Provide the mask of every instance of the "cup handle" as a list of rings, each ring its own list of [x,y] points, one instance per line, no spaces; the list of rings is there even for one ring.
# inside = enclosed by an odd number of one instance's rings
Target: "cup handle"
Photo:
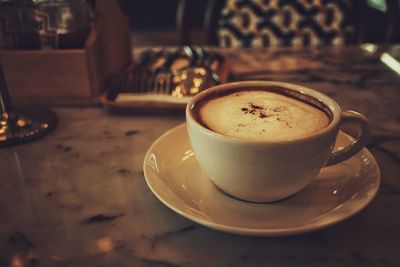
[[[367,118],[361,114],[357,112],[350,110],[346,110],[341,113],[341,119],[340,126],[344,124],[349,122],[353,122],[357,124],[359,128],[358,135],[353,142],[344,148],[332,153],[328,161],[325,166],[333,165],[348,159],[360,151],[367,143],[369,139],[371,134],[371,130]]]

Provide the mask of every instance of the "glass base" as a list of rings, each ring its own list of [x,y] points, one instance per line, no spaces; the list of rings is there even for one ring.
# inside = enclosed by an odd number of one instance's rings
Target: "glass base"
[[[41,107],[26,107],[22,108],[17,108],[16,111],[4,112],[0,115],[0,147],[11,146],[32,141],[45,135],[56,127],[58,120],[56,114],[49,109]]]

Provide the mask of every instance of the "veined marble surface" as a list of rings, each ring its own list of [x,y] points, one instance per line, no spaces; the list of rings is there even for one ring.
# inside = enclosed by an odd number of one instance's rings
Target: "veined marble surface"
[[[293,63],[294,54],[281,54],[298,67],[298,71],[282,72],[268,72],[266,78],[298,83],[321,90],[336,99],[343,107],[358,110],[369,117],[373,130],[373,136],[369,148],[378,161],[382,177],[382,184],[376,199],[363,211],[346,221],[325,229],[306,234],[284,237],[250,237],[224,233],[209,229],[183,218],[166,207],[154,196],[145,183],[142,171],[142,163],[147,149],[162,133],[185,121],[183,116],[110,115],[100,108],[55,108],[60,121],[56,130],[46,137],[31,143],[11,148],[0,149],[0,266],[94,266],[205,266],[280,266],[329,267],[338,266],[395,267],[400,266],[400,104],[400,78],[377,60],[370,59],[362,53],[349,52],[333,54],[328,52],[318,56],[313,52],[299,54],[298,63]],[[232,62],[247,65],[248,57],[264,55],[247,50]],[[321,56],[331,59],[320,70]],[[278,50],[269,55],[279,57]],[[308,58],[307,65],[301,59]],[[271,59],[265,56],[265,62]]]

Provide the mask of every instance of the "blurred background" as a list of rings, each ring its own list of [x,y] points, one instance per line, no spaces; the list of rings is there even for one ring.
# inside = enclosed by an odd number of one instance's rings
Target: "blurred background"
[[[181,0],[171,0],[167,1],[159,0],[136,1],[122,0],[118,0],[124,12],[129,18],[132,35],[135,45],[178,45],[185,41],[194,44],[218,44],[215,36],[218,25],[218,21],[221,17],[222,9],[228,5],[228,2],[235,2],[224,0],[203,0],[199,1]],[[380,43],[388,41],[391,42],[400,42],[400,37],[399,0],[357,0],[353,1],[341,1],[348,2],[352,7],[348,14],[355,24],[363,24],[364,30],[361,42],[369,42]],[[253,2],[259,2],[270,3],[278,1],[242,1],[240,0],[236,3]],[[328,4],[336,1],[303,1],[306,2],[319,2]],[[297,2],[295,1],[285,1],[288,2]]]
[[[117,0],[0,0],[0,61],[6,77],[11,97],[19,101],[56,104],[87,103],[100,103],[110,106],[121,100],[122,93],[149,93],[158,95],[152,97],[152,101],[161,95],[181,98],[192,95],[213,85],[236,79],[231,74],[239,70],[228,61],[240,56],[223,48],[252,48],[275,47],[315,48],[356,46],[372,42],[376,46],[368,46],[369,51],[373,53],[377,50],[376,43],[381,48],[400,42],[400,0],[169,0],[151,0],[141,1]],[[247,62],[243,52],[240,59],[247,64],[257,65],[256,61]],[[183,102],[176,105],[182,108]],[[160,102],[165,103],[164,97]]]

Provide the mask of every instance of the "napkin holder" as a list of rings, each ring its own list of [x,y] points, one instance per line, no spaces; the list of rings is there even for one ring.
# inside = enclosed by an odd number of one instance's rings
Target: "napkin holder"
[[[128,20],[122,13],[116,0],[97,0],[95,14],[90,31],[86,39],[84,47],[80,49],[27,50],[0,50],[0,57],[11,96],[15,104],[27,104],[66,105],[99,104],[98,98],[104,90],[104,84],[108,76],[122,71],[133,63],[131,50],[130,33]]]

